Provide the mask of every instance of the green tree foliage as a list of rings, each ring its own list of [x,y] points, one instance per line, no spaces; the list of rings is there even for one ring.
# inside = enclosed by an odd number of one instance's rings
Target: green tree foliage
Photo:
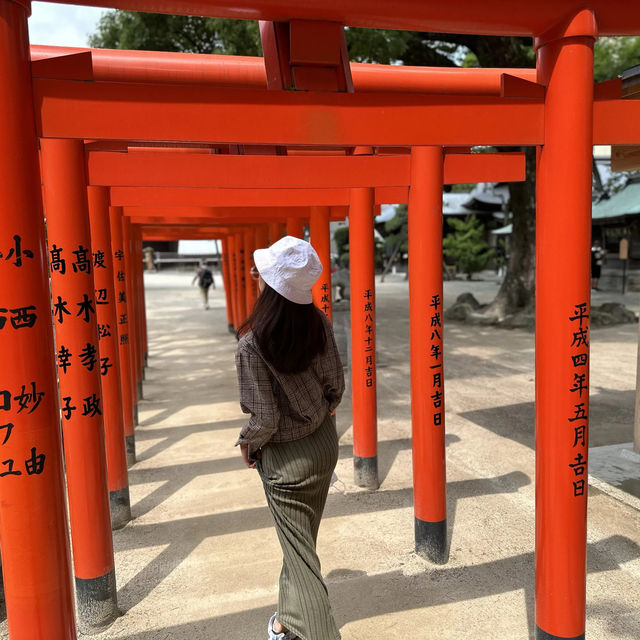
[[[460,57],[458,44],[440,40],[434,39],[431,34],[421,34],[417,32],[381,29],[370,29],[349,27],[344,31],[351,61],[384,64],[393,64],[401,62],[408,65],[453,66],[457,64],[456,59]]]
[[[396,206],[396,212],[393,218],[385,222],[384,226],[385,234],[385,253],[389,256],[397,249],[401,252],[408,252],[408,208],[406,204],[401,204]]]
[[[183,16],[115,10],[104,14],[98,24],[96,32],[88,38],[90,46],[96,48],[128,49],[158,51],[170,51],[190,53],[221,54],[256,56],[261,55],[261,50],[258,23],[254,21]]]
[[[338,260],[339,265],[348,269],[349,263],[349,227],[339,227],[334,233],[334,240],[337,246]]]
[[[594,49],[594,78],[596,82],[603,81],[617,77],[626,69],[640,64],[640,36],[633,36],[631,37],[604,37],[596,41]]]
[[[337,229],[334,233],[334,240],[337,246],[338,258],[338,263],[341,268],[349,268],[349,263],[350,259],[349,252],[349,227],[345,226]],[[383,268],[384,249],[385,245],[376,238],[374,241],[374,256],[376,268]]]
[[[464,34],[445,34],[392,30],[380,30],[348,27],[345,33],[351,61],[428,66],[534,67],[535,57],[530,38],[504,37]],[[100,47],[246,55],[261,55],[258,23],[250,21],[139,13],[124,11],[111,11],[104,15],[90,41],[91,46]],[[500,318],[517,310],[532,306],[534,293],[535,221],[535,156],[532,148],[527,148],[527,181],[510,184],[513,227],[510,244],[510,256],[505,279],[489,311]],[[596,81],[617,77],[624,69],[640,63],[640,36],[615,38],[601,38],[595,45],[594,73]]]
[[[472,274],[484,269],[495,254],[493,250],[488,249],[488,244],[483,240],[484,228],[474,215],[464,219],[451,218],[447,220],[448,225],[453,228],[454,232],[446,236],[443,241],[443,250],[445,255],[455,260],[460,270],[467,275],[468,279],[472,279]]]

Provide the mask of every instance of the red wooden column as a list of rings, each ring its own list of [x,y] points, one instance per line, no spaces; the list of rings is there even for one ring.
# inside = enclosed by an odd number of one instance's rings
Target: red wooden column
[[[331,287],[330,231],[329,229],[330,213],[329,207],[325,206],[312,206],[310,212],[310,237],[311,243],[318,254],[322,263],[323,271],[320,277],[313,288],[313,294],[314,304],[325,313],[330,320],[332,320]]]
[[[236,332],[241,324],[239,318],[240,318],[238,305],[239,291],[237,273],[236,234],[228,235],[227,241],[229,249],[229,259],[231,288],[230,289],[232,305],[231,304],[233,316],[234,330]]]
[[[141,377],[139,373],[139,354],[137,344],[137,334],[135,305],[133,254],[133,243],[130,217],[124,216],[122,220],[123,246],[124,251],[123,266],[125,272],[124,291],[124,297],[120,291],[117,297],[124,298],[125,308],[125,318],[120,318],[120,322],[126,319],[128,326],[128,331],[130,350],[131,377],[134,425],[139,424],[138,411],[138,402],[141,396]]]
[[[269,230],[267,225],[261,224],[256,227],[255,232],[255,249],[267,248],[269,245]],[[259,280],[252,280],[251,285],[254,287],[256,298],[259,296]]]
[[[132,233],[133,245],[133,261],[134,293],[136,325],[136,343],[138,356],[139,380],[139,395],[142,400],[144,397],[145,361],[144,322],[144,290],[143,267],[142,240],[139,227],[135,226]]]
[[[269,246],[269,231],[268,226],[264,224],[256,225],[255,232],[255,249],[266,248]]]
[[[226,308],[228,328],[230,333],[234,333],[233,308],[233,301],[231,287],[230,261],[229,256],[229,239],[226,237],[222,239],[222,267],[223,285],[225,293]]]
[[[377,423],[375,321],[374,237],[374,188],[355,188],[351,190],[349,216],[351,349],[352,360],[351,365],[353,408],[354,468],[355,482],[358,486],[374,489],[379,487],[377,463]]]
[[[536,40],[538,81],[547,86],[545,102],[545,141],[538,158],[536,246],[536,621],[538,640],[566,638],[583,639],[585,634],[586,564],[586,533],[588,477],[589,351],[591,193],[593,74],[593,45],[598,33],[592,11],[583,10],[563,29]]]
[[[282,232],[281,224],[277,222],[272,222],[268,224],[268,245],[274,244],[278,240],[283,237]]]
[[[144,283],[144,266],[142,262],[143,251],[142,238],[142,233],[139,232],[140,245],[139,243],[141,262],[140,270],[141,296],[142,320],[143,367],[143,378],[144,380],[146,367],[148,366],[148,353],[149,349],[148,342],[148,328],[147,319],[146,296],[146,289]]]
[[[75,640],[76,635],[61,444],[45,237],[35,130],[27,29],[28,4],[0,0],[0,174],[0,333],[0,352],[5,366],[0,367],[0,425],[2,462],[0,466],[0,543],[9,633],[12,640]]]
[[[287,218],[286,227],[286,235],[297,237],[303,239],[304,237],[304,229],[303,218],[291,216]]]
[[[411,151],[411,166],[409,200],[409,274],[412,435],[415,534],[416,552],[439,564],[446,562],[446,494],[444,376],[443,348],[442,218],[443,152],[441,147],[413,147]]]
[[[244,265],[245,261],[243,232],[239,232],[235,234],[235,259],[236,273],[237,291],[238,293],[237,298],[238,326],[242,325],[247,317],[245,272]]]
[[[107,290],[94,289],[94,257],[92,252],[86,186],[84,143],[77,140],[41,139],[42,172],[50,259],[52,296],[65,457],[78,616],[80,628],[85,632],[94,632],[111,624],[118,615],[107,475],[101,382],[101,373],[113,363],[101,359],[98,347],[98,333],[96,306],[106,301]]]
[[[130,276],[131,300],[128,300],[133,321],[133,337],[134,341],[133,345],[135,356],[135,365],[136,389],[138,401],[143,400],[143,373],[141,335],[141,320],[137,262],[138,262],[136,233],[135,228],[128,216],[125,222],[125,231],[129,234],[130,258],[129,266],[130,270]]]
[[[134,427],[134,405],[132,381],[131,348],[129,332],[129,325],[127,313],[125,259],[123,236],[123,216],[121,207],[109,207],[112,250],[112,254],[114,258],[114,279],[117,325],[117,332],[119,347],[121,380],[122,388],[126,452],[129,467],[136,462]]]
[[[257,289],[251,275],[251,268],[253,264],[253,252],[255,248],[255,232],[252,228],[243,233],[244,274],[245,290],[245,300],[247,316],[252,313],[257,297]]]
[[[88,191],[88,201],[90,221],[92,250],[94,254],[94,288],[108,302],[96,306],[98,329],[98,342],[102,377],[101,379],[110,506],[112,529],[119,529],[131,520],[130,497],[125,442],[125,434],[120,361],[117,330],[116,297],[114,285],[114,260],[111,248],[111,235],[109,221],[109,188],[89,186]]]

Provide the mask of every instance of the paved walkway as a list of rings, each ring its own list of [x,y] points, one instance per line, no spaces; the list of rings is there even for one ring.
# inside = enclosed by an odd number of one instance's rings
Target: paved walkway
[[[371,493],[357,489],[352,482],[350,401],[346,398],[337,415],[341,446],[337,484],[332,488],[319,538],[319,552],[343,640],[382,638],[426,640],[522,640],[533,638],[534,566],[533,337],[532,333],[450,325],[446,330],[448,510],[451,559],[439,568],[413,555],[407,290],[405,282],[389,281],[378,287],[380,491]],[[267,619],[276,608],[280,552],[257,474],[244,468],[233,444],[243,421],[238,405],[233,355],[236,341],[228,334],[223,294],[218,288],[211,311],[202,311],[196,287],[190,287],[191,274],[146,274],[150,345],[150,356],[137,436],[138,462],[130,471],[134,521],[115,535],[119,603],[125,614],[101,637],[105,640],[265,640]],[[640,511],[592,486],[589,515],[587,636],[589,640],[640,639]],[[605,447],[631,441],[637,326],[597,329],[592,335],[592,445]],[[447,283],[447,300],[469,288],[457,283]]]

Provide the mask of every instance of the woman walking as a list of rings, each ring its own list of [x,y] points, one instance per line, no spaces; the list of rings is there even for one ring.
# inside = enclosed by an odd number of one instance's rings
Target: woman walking
[[[267,249],[255,250],[254,257],[261,292],[252,314],[238,332],[239,340],[236,358],[242,411],[251,415],[237,440],[247,467],[258,469],[283,553],[283,564],[280,576],[278,610],[268,623],[268,640],[337,640],[341,637],[333,617],[316,550],[318,529],[338,455],[338,441],[333,413],[344,393],[344,375],[331,326],[324,314],[313,305],[311,288],[322,272],[320,260],[310,243],[287,235]]]

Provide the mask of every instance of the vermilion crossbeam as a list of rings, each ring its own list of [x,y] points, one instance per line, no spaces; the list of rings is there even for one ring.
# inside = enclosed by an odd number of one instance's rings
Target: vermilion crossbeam
[[[408,156],[333,156],[329,157],[241,156],[202,154],[179,155],[153,152],[140,152],[133,154],[101,152],[90,152],[88,160],[88,178],[91,185],[116,186],[177,187],[250,189],[293,188],[304,189],[370,187],[408,187],[410,162]],[[525,176],[524,154],[447,154],[445,161],[445,183],[455,183],[523,180]]]
[[[584,0],[541,0],[534,2],[519,0],[480,3],[476,0],[452,0],[444,1],[405,0],[401,2],[373,2],[366,0],[244,0],[82,0],[82,4],[94,6],[134,10],[258,20],[285,21],[296,19],[330,21],[355,26],[437,32],[529,36],[541,33],[560,20],[572,16],[585,6]],[[591,0],[588,4],[598,16],[599,35],[629,35],[640,34],[640,4],[623,0]]]
[[[133,51],[33,45],[31,49],[32,73],[34,77],[88,79],[105,82],[127,82],[181,84],[187,83],[261,89],[267,88],[264,58],[238,56],[146,51]],[[428,67],[350,63],[355,92],[422,92],[456,94],[501,95],[501,74],[507,74],[535,82],[535,69]]]
[[[511,145],[540,144],[543,139],[543,104],[541,99],[430,95],[413,93],[395,93],[339,94],[218,88],[184,85],[176,92],[175,86],[120,83],[75,82],[63,80],[35,79],[33,84],[38,134],[44,137],[164,141],[179,141],[287,145],[333,145],[338,146],[375,145]]]

